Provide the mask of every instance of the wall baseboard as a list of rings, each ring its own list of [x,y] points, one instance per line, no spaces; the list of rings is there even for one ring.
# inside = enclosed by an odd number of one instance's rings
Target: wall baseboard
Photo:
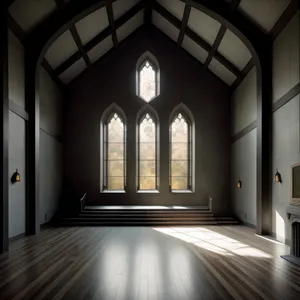
[[[22,238],[26,236],[26,233],[22,233],[20,234],[19,234],[13,237],[9,238],[9,242],[13,242]]]
[[[277,238],[277,234],[273,232],[269,235],[275,239],[279,242],[280,242]],[[284,243],[289,246],[290,246],[290,240],[286,238],[285,237],[285,242]]]
[[[255,229],[256,229],[256,225],[254,225],[250,223],[239,220],[240,224],[245,226],[248,227]]]

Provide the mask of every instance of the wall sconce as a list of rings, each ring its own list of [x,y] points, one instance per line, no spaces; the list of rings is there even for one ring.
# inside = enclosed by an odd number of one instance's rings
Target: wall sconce
[[[282,181],[281,175],[278,171],[278,170],[277,168],[274,179],[276,183],[281,183]]]
[[[237,188],[242,188],[242,183],[240,179],[237,183]]]
[[[17,182],[20,182],[20,174],[18,173],[18,169],[16,169],[16,172],[14,172],[11,178],[11,183],[13,183],[13,184]]]

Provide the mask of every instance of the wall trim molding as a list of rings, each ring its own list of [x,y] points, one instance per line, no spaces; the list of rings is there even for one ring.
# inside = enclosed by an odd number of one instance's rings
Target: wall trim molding
[[[9,100],[9,110],[11,111],[23,119],[27,121],[29,120],[29,116],[27,112],[26,113],[25,109],[20,106],[13,101],[11,100]]]
[[[22,238],[26,236],[26,235],[25,231],[24,233],[21,233],[17,235],[10,238],[9,239],[9,243],[13,242]]]
[[[257,120],[256,120],[252,122],[239,132],[233,136],[232,137],[232,143],[234,143],[238,140],[245,136],[246,135],[250,132],[257,127]]]
[[[255,229],[256,229],[256,225],[250,223],[240,220],[239,221],[241,225]]]
[[[275,112],[279,109],[284,105],[297,96],[300,92],[300,82],[297,84],[284,95],[274,103],[273,104],[272,112],[274,113]]]
[[[28,121],[29,119],[29,115],[27,111],[23,108],[17,104],[12,100],[9,100],[9,110],[11,111],[23,119],[23,120]],[[61,135],[52,133],[45,129],[42,123],[40,125],[40,130],[41,130],[48,135],[56,140],[61,143],[63,142],[63,139]]]
[[[277,238],[277,234],[273,232],[271,232],[270,235],[272,237],[277,241],[280,242]],[[289,246],[290,246],[291,242],[290,244],[290,239],[285,238],[285,242],[284,243]]]
[[[300,94],[300,82],[297,84],[290,90],[278,100],[274,103],[273,102],[272,113],[274,113],[275,112],[288,102],[293,99],[299,94]],[[239,132],[233,136],[232,137],[232,143],[236,142],[238,140],[247,134],[255,128],[257,127],[257,120],[255,120]]]

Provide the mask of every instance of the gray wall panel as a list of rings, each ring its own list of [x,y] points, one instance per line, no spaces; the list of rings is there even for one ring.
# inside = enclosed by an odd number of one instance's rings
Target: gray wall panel
[[[232,113],[232,123],[231,130],[233,136],[242,130],[251,123],[257,119],[257,95],[256,68],[254,67],[238,87],[237,87],[232,96],[231,115]]]
[[[300,162],[300,116],[299,95],[283,106],[273,114],[273,174],[275,174],[277,168],[282,176],[282,183],[274,183],[272,188],[273,206],[273,219],[272,230],[275,234],[278,240],[283,242],[287,239],[290,239],[290,225],[285,211],[287,206],[290,202],[291,166],[292,165]]]
[[[254,129],[239,140],[232,144],[231,160],[232,164],[231,188],[232,202],[232,207],[237,217],[241,220],[252,225],[256,225],[256,148],[257,130]],[[242,189],[237,188],[238,179],[242,181]]]
[[[21,182],[13,184],[9,181],[9,238],[25,232],[25,179],[26,181],[25,174],[25,121],[14,113],[10,111],[9,114],[9,176],[11,177],[17,168],[21,178]]]
[[[40,203],[39,207],[40,213],[40,220],[41,224],[47,222],[52,218],[54,214],[57,209],[62,190],[63,172],[62,150],[63,146],[62,144],[46,133],[40,129]]]
[[[16,37],[9,31],[9,99],[13,101],[18,105],[23,108],[25,108],[25,99],[24,66],[24,50],[22,45]]]
[[[298,12],[287,26],[274,42],[273,51],[273,102],[275,102],[292,88],[299,82],[300,78],[300,30],[299,9]]]

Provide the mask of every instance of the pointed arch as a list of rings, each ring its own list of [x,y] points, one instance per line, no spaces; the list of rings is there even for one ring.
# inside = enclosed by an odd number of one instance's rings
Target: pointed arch
[[[158,96],[160,93],[160,69],[159,64],[157,60],[151,52],[147,51],[141,55],[137,62],[136,67],[136,95],[140,97],[143,100],[148,103]]]
[[[194,173],[195,157],[195,138],[194,119],[192,113],[187,106],[181,103],[174,108],[170,116],[169,121],[169,181],[170,191],[174,192],[187,191],[194,191],[195,171]]]
[[[157,112],[150,105],[146,105],[137,113],[136,126],[136,140],[137,142],[136,147],[137,159],[136,157],[137,179],[137,191],[158,191],[159,187],[159,118]]]
[[[102,114],[100,125],[100,159],[101,163],[100,168],[100,192],[113,191],[125,191],[126,183],[126,116],[124,112],[117,104],[113,103]]]

